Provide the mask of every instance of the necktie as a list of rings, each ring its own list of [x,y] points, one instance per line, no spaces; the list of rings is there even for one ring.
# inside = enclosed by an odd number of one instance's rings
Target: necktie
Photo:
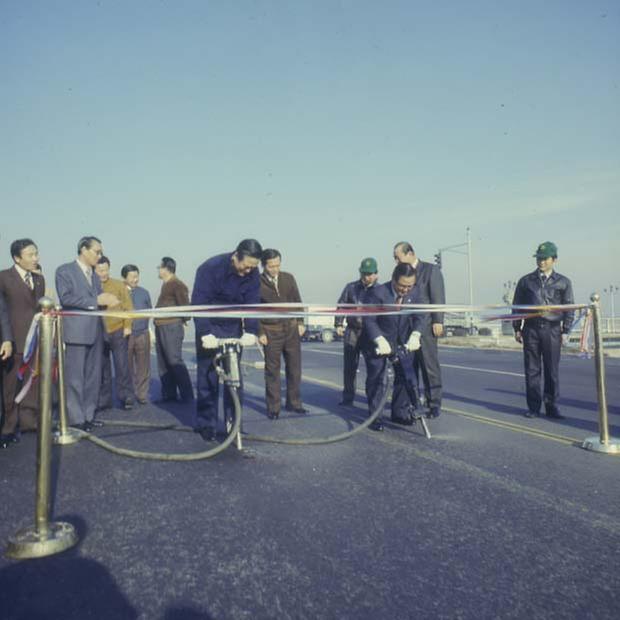
[[[31,272],[27,271],[24,277],[24,280],[26,284],[31,290],[33,289],[33,285],[32,276]]]

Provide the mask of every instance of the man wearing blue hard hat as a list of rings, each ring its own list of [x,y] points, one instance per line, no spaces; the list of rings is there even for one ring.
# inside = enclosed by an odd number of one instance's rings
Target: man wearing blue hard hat
[[[550,418],[564,419],[557,405],[559,394],[559,364],[562,341],[567,338],[574,319],[574,310],[558,311],[552,310],[537,316],[513,321],[516,341],[523,344],[526,387],[526,394],[528,409],[526,417],[531,418],[539,415],[544,402],[546,416]],[[548,306],[569,305],[574,303],[571,281],[566,277],[558,273],[554,269],[558,254],[557,247],[554,243],[547,241],[538,246],[535,255],[537,267],[534,271],[524,276],[518,281],[512,305],[525,305]],[[541,370],[544,377],[544,386],[541,391]],[[514,309],[512,313],[519,314],[524,310]]]

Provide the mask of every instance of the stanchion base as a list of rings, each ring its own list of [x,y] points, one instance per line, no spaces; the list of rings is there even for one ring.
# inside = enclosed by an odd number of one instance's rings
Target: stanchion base
[[[69,429],[64,433],[53,433],[52,438],[54,445],[68,445],[76,443],[80,441],[84,437],[84,433],[80,430]]]
[[[5,556],[14,559],[26,559],[43,557],[61,552],[75,545],[78,541],[77,533],[71,524],[64,522],[53,522],[48,524],[48,531],[43,536],[33,527],[19,531],[9,540]]]
[[[608,443],[602,443],[599,436],[595,436],[593,437],[589,437],[584,440],[582,446],[584,449],[607,454],[620,455],[620,441],[613,438],[609,439]]]

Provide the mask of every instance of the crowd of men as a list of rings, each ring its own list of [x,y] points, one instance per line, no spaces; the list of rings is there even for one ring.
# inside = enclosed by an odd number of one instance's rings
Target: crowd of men
[[[121,280],[111,278],[111,262],[97,237],[87,235],[77,242],[77,258],[57,268],[54,285],[62,309],[81,313],[64,317],[65,389],[69,424],[86,432],[103,425],[96,413],[114,407],[113,394],[125,411],[149,402],[151,339],[148,319],[89,314],[97,310],[132,311],[153,308],[148,291],[139,286],[140,269],[131,263],[120,268]],[[286,384],[284,410],[301,414],[308,413],[301,398],[301,341],[306,326],[301,318],[238,319],[203,315],[194,319],[197,366],[195,393],[182,351],[186,318],[162,315],[154,320],[158,374],[161,386],[161,402],[183,402],[195,408],[195,429],[206,442],[217,439],[220,382],[214,363],[222,338],[238,338],[242,348],[258,344],[264,348],[266,416],[273,421],[279,418],[282,404],[280,370],[284,357]],[[421,414],[434,419],[441,414],[442,386],[437,341],[443,334],[443,313],[440,307],[434,312],[336,316],[336,331],[343,339],[344,350],[342,407],[352,406],[356,395],[356,377],[360,354],[366,362],[366,398],[370,416],[383,402],[386,371],[391,362],[395,376],[391,407],[391,421],[408,426]],[[0,272],[0,357],[2,384],[2,414],[0,449],[18,442],[20,433],[37,429],[38,389],[31,364],[24,364],[25,338],[46,286],[40,267],[37,244],[30,239],[17,239],[10,246],[13,267]],[[232,251],[213,256],[198,266],[190,298],[188,286],[176,276],[176,260],[163,256],[158,270],[162,285],[155,308],[186,306],[302,303],[294,275],[281,270],[282,256],[277,249],[264,249],[256,239],[245,239]],[[344,309],[367,304],[402,307],[412,304],[445,304],[444,280],[439,266],[420,260],[409,242],[398,242],[393,249],[395,267],[388,282],[379,284],[377,261],[371,256],[360,261],[359,278],[346,285],[338,301]],[[539,416],[543,402],[547,417],[562,418],[556,402],[559,396],[558,366],[562,341],[571,328],[574,313],[566,310],[513,321],[516,340],[523,343],[528,417]],[[536,249],[537,268],[518,282],[513,303],[523,305],[573,304],[571,281],[554,270],[558,247],[547,241]],[[224,413],[232,412],[233,404],[228,391],[223,392]],[[376,431],[384,430],[380,415],[369,428]],[[423,400],[418,385],[423,385]]]

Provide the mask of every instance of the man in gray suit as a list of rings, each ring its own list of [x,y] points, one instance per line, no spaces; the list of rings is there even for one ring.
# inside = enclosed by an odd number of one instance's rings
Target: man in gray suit
[[[426,401],[429,408],[428,417],[439,417],[441,410],[442,387],[441,372],[438,356],[438,344],[437,339],[443,335],[443,312],[433,312],[422,316],[422,322],[420,326],[421,338],[421,348],[415,352],[415,364],[416,374],[421,370]],[[417,275],[416,279],[417,303],[424,304],[445,304],[445,292],[443,276],[439,268],[431,263],[419,260],[411,244],[407,242],[399,242],[394,247],[393,255],[396,263],[407,263],[416,269]]]
[[[103,327],[101,318],[97,316],[66,316],[63,321],[65,349],[65,379],[68,419],[72,426],[89,431],[95,426],[103,426],[102,422],[93,420],[101,382],[101,369],[103,342]],[[77,260],[60,266],[56,271],[56,287],[60,303],[64,310],[95,311],[99,307],[114,306],[120,302],[113,294],[103,292],[100,280],[94,269],[102,255],[101,241],[93,235],[81,238],[77,246],[78,255]]]

